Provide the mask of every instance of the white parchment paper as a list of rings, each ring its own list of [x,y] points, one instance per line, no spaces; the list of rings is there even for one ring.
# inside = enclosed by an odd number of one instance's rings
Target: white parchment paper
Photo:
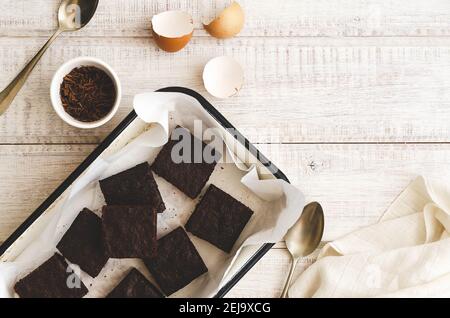
[[[179,93],[147,93],[136,96],[134,102],[135,110],[141,119],[150,124],[148,129],[115,153],[105,158],[100,157],[74,182],[66,199],[61,201],[55,206],[51,220],[42,232],[20,254],[14,261],[0,263],[0,297],[15,297],[13,286],[17,281],[31,272],[57,251],[56,246],[75,218],[84,207],[88,207],[100,215],[101,208],[105,203],[97,181],[146,161],[151,164],[161,148],[167,141],[171,131],[176,125],[180,125],[192,131],[194,122],[200,120],[204,130],[220,126],[202,107],[194,98]],[[231,253],[227,254],[210,244],[190,234],[189,235],[208,268],[208,273],[200,277],[184,288],[170,296],[175,297],[212,297],[225,282],[224,278],[243,247],[249,245],[258,245],[280,241],[300,215],[304,205],[304,196],[300,191],[285,181],[276,179],[261,179],[258,168],[239,159],[233,150],[234,146],[227,144],[223,156],[229,160],[218,164],[204,190],[212,183],[251,208],[254,214],[242,233]],[[154,175],[167,209],[165,212],[158,216],[158,237],[162,236],[179,226],[184,226],[200,197],[193,201],[165,180]],[[109,293],[132,267],[138,268],[149,280],[154,281],[142,261],[135,259],[110,259],[102,271],[96,278],[92,278],[72,264],[89,290],[87,297],[103,297]]]

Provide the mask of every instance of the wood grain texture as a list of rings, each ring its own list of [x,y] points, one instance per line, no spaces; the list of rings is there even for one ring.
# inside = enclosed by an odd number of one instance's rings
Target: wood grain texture
[[[418,175],[450,177],[450,171],[443,168],[447,166],[450,155],[450,144],[437,145],[289,145],[262,144],[258,146],[263,153],[272,160],[289,177],[291,182],[304,192],[308,201],[316,200],[322,204],[326,216],[325,241],[329,241],[358,228],[376,222],[395,197]],[[2,180],[0,184],[0,200],[2,209],[0,221],[0,241],[4,240],[70,173],[93,149],[93,145],[8,145],[0,147],[0,173]]]
[[[407,38],[321,39],[311,38],[300,40],[296,38],[237,38],[224,43],[206,37],[194,39],[187,48],[176,55],[164,53],[158,50],[149,38],[60,38],[46,54],[6,114],[0,118],[0,143],[96,143],[103,139],[131,109],[132,99],[135,94],[168,86],[186,86],[197,90],[204,95],[253,142],[299,143],[303,142],[450,142],[450,127],[447,122],[450,117],[450,38],[440,39]],[[60,120],[50,105],[49,88],[53,74],[63,62],[80,55],[99,57],[114,67],[122,82],[124,96],[119,113],[108,125],[94,130],[80,130],[70,127]],[[246,68],[246,84],[237,97],[218,101],[205,92],[201,77],[203,67],[210,58],[223,54],[235,56]],[[5,86],[45,39],[27,38],[25,47],[23,38],[0,38],[0,86]]]
[[[406,5],[404,0],[336,0],[332,1],[324,0],[240,0],[239,2],[244,8],[247,16],[245,28],[241,34],[243,36],[300,36],[304,37],[315,36],[449,36],[450,4],[447,0],[409,0]],[[95,18],[87,28],[73,35],[76,36],[150,36],[151,18],[154,14],[171,9],[183,10],[192,13],[196,26],[195,36],[206,36],[205,32],[201,26],[202,17],[206,15],[211,6],[221,7],[229,1],[225,0],[176,0],[172,1],[160,0],[102,0]],[[47,35],[56,28],[56,10],[60,1],[56,0],[35,1],[23,0],[2,0],[0,4],[0,36],[37,36]]]
[[[81,146],[77,145],[25,145],[21,146],[0,146],[0,205],[1,209],[0,218],[0,242],[5,240],[62,182],[86,157],[94,148],[94,146],[86,145]]]
[[[294,184],[303,190],[308,200],[321,201],[326,215],[325,240],[332,240],[359,227],[374,223],[403,188],[418,175],[449,177],[450,133],[450,1],[446,0],[263,0],[239,0],[247,14],[246,26],[238,38],[222,41],[209,37],[199,22],[209,9],[223,6],[228,0],[101,0],[99,9],[92,22],[82,31],[63,35],[46,54],[6,114],[0,118],[0,242],[4,240],[76,167],[130,110],[134,94],[167,86],[186,86],[201,92],[268,157],[278,165]],[[49,98],[50,81],[57,68],[65,61],[83,55],[99,57],[114,67],[122,81],[124,95],[119,113],[109,124],[95,130],[78,130],[63,123],[52,110]],[[0,0],[0,90],[8,83],[43,44],[56,27],[56,9],[61,0]],[[230,293],[229,297],[279,297],[289,265],[289,257],[281,242],[264,257]],[[151,38],[151,15],[169,9],[181,9],[192,13],[196,27],[194,38],[186,49],[176,54],[167,54],[156,48]],[[209,59],[219,55],[235,56],[245,67],[246,77],[245,86],[237,97],[219,101],[205,93],[201,78],[202,68]],[[300,261],[296,277],[315,260],[314,255]]]
[[[238,282],[235,286],[226,296],[226,298],[276,298],[280,297],[283,288],[291,265],[288,251],[284,249],[272,249],[249,271],[243,279]],[[301,273],[314,263],[314,262],[318,253],[317,251],[310,256],[299,260],[293,277],[293,282],[299,277]]]

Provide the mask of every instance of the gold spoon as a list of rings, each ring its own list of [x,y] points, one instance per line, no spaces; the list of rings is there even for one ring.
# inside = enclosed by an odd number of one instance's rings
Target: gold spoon
[[[318,246],[322,239],[324,227],[324,217],[323,210],[320,204],[316,202],[312,202],[304,207],[303,213],[293,227],[290,228],[285,237],[286,246],[290,253],[292,258],[292,262],[290,272],[281,296],[281,298],[286,298],[295,269],[299,258],[304,257],[312,253]]]
[[[10,105],[15,97],[22,87],[36,65],[45,52],[55,39],[63,32],[76,31],[84,27],[92,18],[97,8],[99,0],[62,0],[58,10],[58,21],[59,25],[58,29],[35,56],[33,58],[16,77],[0,94],[0,116],[4,113]]]

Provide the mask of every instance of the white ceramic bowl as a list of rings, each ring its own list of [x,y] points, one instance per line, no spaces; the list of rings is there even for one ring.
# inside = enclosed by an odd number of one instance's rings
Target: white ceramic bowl
[[[121,96],[121,86],[119,78],[113,69],[106,63],[96,58],[88,57],[78,57],[67,62],[60,67],[56,72],[53,77],[50,88],[51,101],[54,109],[61,119],[72,126],[84,129],[95,128],[101,126],[109,121],[116,113],[119,107]],[[93,66],[102,70],[108,74],[114,83],[116,91],[116,99],[113,107],[109,113],[103,118],[97,121],[89,122],[83,122],[76,119],[70,115],[65,111],[60,98],[60,87],[63,81],[63,78],[74,69],[83,66]]]

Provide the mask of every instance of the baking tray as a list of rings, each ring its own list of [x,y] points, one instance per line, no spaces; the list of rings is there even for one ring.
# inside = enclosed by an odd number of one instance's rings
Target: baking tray
[[[69,176],[12,234],[0,247],[0,259],[4,256],[5,252],[21,237],[24,232],[50,208],[71,185],[116,139],[137,117],[136,113],[132,111],[104,140]],[[185,94],[194,98],[202,105],[203,109],[225,129],[233,129],[233,137],[237,139],[247,150],[252,155],[276,178],[289,182],[288,178],[274,165],[230,123],[220,112],[201,95],[195,91],[182,87],[169,87],[158,90],[158,92],[173,92]],[[258,248],[239,268],[221,288],[214,297],[219,298],[224,297],[232,288],[274,245],[273,243],[267,243]]]

